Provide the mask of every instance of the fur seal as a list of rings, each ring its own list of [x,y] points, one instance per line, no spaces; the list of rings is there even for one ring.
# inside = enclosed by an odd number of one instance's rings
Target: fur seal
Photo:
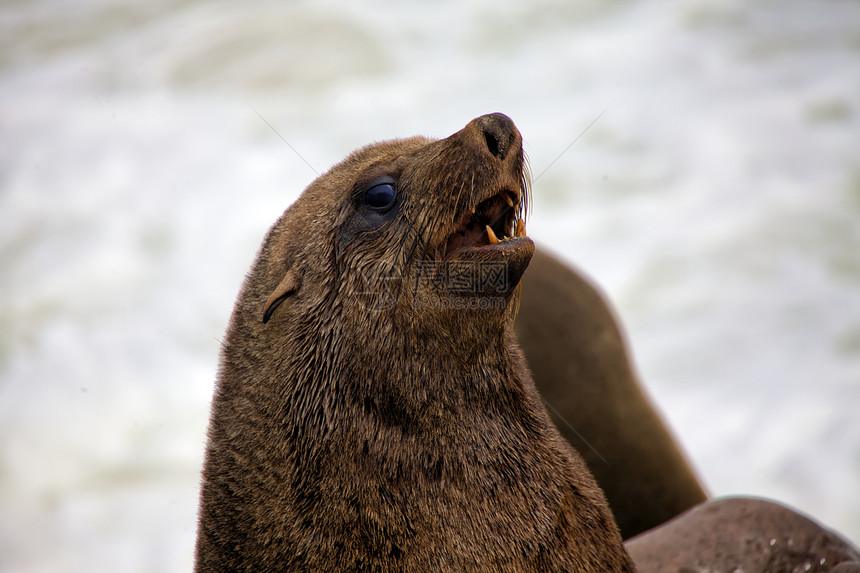
[[[222,351],[204,466],[196,557],[196,571],[616,571],[633,571],[605,497],[580,457],[559,434],[540,399],[515,340],[512,325],[518,299],[518,285],[535,249],[521,222],[528,196],[521,136],[511,120],[500,113],[478,117],[449,138],[436,141],[420,137],[375,144],[359,150],[312,183],[269,231],[234,307]]]
[[[738,571],[757,573],[808,571],[818,573],[831,572],[860,572],[860,555],[856,548],[836,534],[805,516],[778,503],[756,498],[733,497],[716,500],[699,505],[660,527],[627,541],[626,546],[634,560],[639,573]]]
[[[583,457],[606,496],[622,535],[626,539],[657,526],[707,499],[705,491],[674,439],[637,381],[620,327],[606,298],[582,273],[567,266],[538,247],[523,278],[520,309],[515,325],[517,337],[540,393],[550,407],[550,415],[562,434]]]

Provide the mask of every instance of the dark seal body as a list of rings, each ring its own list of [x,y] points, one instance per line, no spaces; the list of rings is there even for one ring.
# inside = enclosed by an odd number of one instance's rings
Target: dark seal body
[[[706,573],[716,571],[741,571],[749,573],[813,572],[860,573],[860,553],[845,539],[811,519],[783,505],[762,499],[738,497],[718,499],[695,507],[658,528],[627,541],[626,545],[634,559],[639,573]]]
[[[372,145],[358,151],[314,182],[271,228],[236,303],[222,353],[204,466],[196,568],[202,571],[633,571],[605,498],[584,463],[555,429],[535,388],[512,332],[519,281],[534,251],[521,223],[526,197],[521,137],[511,121],[499,113],[477,118],[447,140],[415,138]]]
[[[520,309],[515,324],[517,336],[540,394],[544,397],[552,418],[561,433],[583,457],[606,496],[622,534],[625,539],[657,526],[707,499],[705,491],[672,435],[639,383],[621,329],[607,300],[584,276],[539,248],[524,275]]]

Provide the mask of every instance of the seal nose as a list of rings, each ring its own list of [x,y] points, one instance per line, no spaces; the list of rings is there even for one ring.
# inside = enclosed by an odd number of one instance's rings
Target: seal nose
[[[504,160],[508,152],[514,144],[517,136],[517,130],[512,120],[504,114],[498,113],[492,113],[480,117],[475,120],[478,127],[484,136],[488,150],[500,160]]]

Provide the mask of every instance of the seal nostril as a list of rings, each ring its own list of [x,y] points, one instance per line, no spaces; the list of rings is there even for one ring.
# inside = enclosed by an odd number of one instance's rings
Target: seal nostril
[[[516,129],[512,120],[503,114],[499,113],[494,113],[479,117],[476,121],[484,136],[488,150],[495,156],[501,160],[504,159],[515,138],[515,131]]]
[[[504,156],[504,152],[494,134],[484,131],[484,135],[488,149],[493,155],[498,157],[503,160]]]

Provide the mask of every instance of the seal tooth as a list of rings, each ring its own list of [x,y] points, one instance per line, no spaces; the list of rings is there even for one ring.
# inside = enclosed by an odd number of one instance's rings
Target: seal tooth
[[[519,219],[516,223],[516,229],[515,236],[520,237],[526,237],[526,228],[524,219]]]
[[[499,240],[496,236],[492,229],[488,224],[486,227],[486,229],[490,245],[491,244],[495,244],[499,242]]]
[[[504,199],[509,206],[510,207],[514,207],[514,203],[512,198],[510,194],[508,193],[504,193],[502,194],[504,198]]]

